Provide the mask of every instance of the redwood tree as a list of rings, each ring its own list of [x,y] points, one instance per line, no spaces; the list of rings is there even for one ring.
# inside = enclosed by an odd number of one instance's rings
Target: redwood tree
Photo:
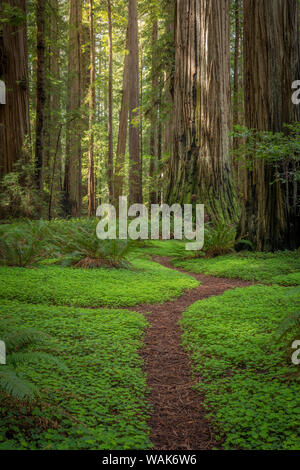
[[[300,78],[299,31],[299,15],[298,0],[244,0],[244,77],[245,119],[247,127],[261,131],[282,131],[284,123],[300,121],[300,107],[292,104],[292,82]],[[239,231],[241,235],[250,239],[255,250],[273,250],[285,248],[296,248],[300,238],[300,226],[298,202],[295,194],[299,196],[299,185],[293,181],[288,181],[284,184],[275,179],[278,170],[275,166],[261,159],[252,163],[252,168],[248,170],[247,187],[244,196],[243,212]]]
[[[81,132],[82,122],[80,106],[82,101],[81,97],[82,73],[82,53],[81,49],[82,41],[82,0],[70,0],[69,27],[68,75],[67,104],[66,148],[65,176],[64,183],[65,201],[64,199],[65,213],[76,217],[80,215],[81,211],[81,160],[82,156],[81,143]]]
[[[7,0],[6,3],[11,7],[17,7],[20,12],[20,17],[18,22],[12,20],[4,23],[0,30],[0,78],[6,83],[6,104],[0,104],[0,177],[1,177],[12,171],[15,163],[21,158],[23,154],[22,150],[24,142],[25,136],[29,134],[29,106],[28,83],[28,68],[27,61],[28,57],[27,48],[26,17],[26,4],[25,0]]]
[[[45,105],[46,101],[45,78],[46,63],[45,52],[45,4],[44,0],[36,0],[36,19],[37,23],[36,44],[37,57],[36,64],[36,120],[35,143],[36,178],[37,187],[42,191],[43,185],[43,171],[44,151],[45,119]]]
[[[236,217],[236,210],[229,147],[229,136],[231,116],[230,95],[230,43],[229,0],[177,0],[175,31],[175,47],[174,110],[174,136],[173,149],[170,166],[170,181],[167,196],[168,203],[188,203],[192,201],[205,204],[206,213],[213,219],[230,221]]]
[[[129,18],[128,23],[129,45],[129,152],[130,156],[129,183],[129,198],[131,204],[138,203],[142,203],[142,171],[140,149],[139,112],[139,74],[138,35],[137,0],[129,0]]]

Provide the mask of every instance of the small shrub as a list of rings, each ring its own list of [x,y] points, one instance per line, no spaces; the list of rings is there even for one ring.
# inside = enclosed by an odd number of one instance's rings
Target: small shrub
[[[96,221],[92,219],[83,223],[75,221],[70,222],[61,226],[57,233],[53,235],[54,243],[64,258],[64,264],[72,264],[78,267],[87,268],[107,267],[126,268],[131,266],[127,259],[129,254],[135,247],[136,243],[130,240],[99,240],[96,235]]]
[[[0,391],[6,395],[8,395],[18,400],[30,401],[39,396],[39,390],[34,384],[18,374],[16,370],[17,365],[33,363],[37,364],[41,362],[47,363],[65,368],[64,364],[53,355],[45,352],[28,350],[28,348],[34,344],[44,342],[46,335],[33,329],[21,329],[16,332],[10,332],[4,324],[4,334],[2,338],[5,342],[7,354],[7,365],[0,365]],[[3,329],[3,323],[0,328]]]
[[[7,225],[1,227],[0,238],[0,264],[11,266],[15,266],[24,267],[36,262],[44,258],[50,249],[49,238],[48,223],[41,220],[39,221],[29,221],[17,224]]]

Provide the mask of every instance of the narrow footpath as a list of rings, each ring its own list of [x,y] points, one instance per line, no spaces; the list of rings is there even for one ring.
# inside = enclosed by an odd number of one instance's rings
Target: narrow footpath
[[[220,278],[193,273],[175,268],[170,262],[170,258],[154,256],[152,260],[170,268],[188,274],[201,282],[200,286],[187,291],[178,299],[161,304],[136,306],[133,310],[143,313],[152,313],[146,317],[151,326],[147,329],[144,348],[141,354],[145,362],[148,386],[151,390],[149,398],[153,411],[149,423],[151,430],[151,440],[155,450],[207,450],[213,448],[216,444],[213,432],[209,422],[205,417],[201,396],[193,387],[198,380],[192,379],[190,357],[181,345],[181,339],[182,331],[178,323],[183,313],[190,305],[199,300],[223,294],[226,290],[238,287],[245,287],[253,284],[242,280]]]

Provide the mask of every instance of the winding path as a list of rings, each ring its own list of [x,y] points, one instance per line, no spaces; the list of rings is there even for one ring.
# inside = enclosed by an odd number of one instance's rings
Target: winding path
[[[151,430],[151,440],[155,450],[199,450],[210,449],[216,445],[213,432],[209,422],[205,417],[205,411],[202,404],[201,395],[192,388],[199,379],[192,379],[191,366],[189,356],[181,345],[181,336],[182,332],[178,322],[186,308],[198,300],[223,294],[228,289],[252,285],[252,283],[233,279],[220,278],[193,273],[178,269],[176,270],[188,274],[201,282],[201,286],[187,291],[178,299],[161,304],[136,306],[133,310],[143,313],[152,313],[146,317],[151,326],[147,329],[144,348],[141,354],[146,364],[147,382],[151,390],[149,399],[153,411],[149,423]],[[170,262],[170,258],[154,256],[152,260],[172,269],[176,269]]]

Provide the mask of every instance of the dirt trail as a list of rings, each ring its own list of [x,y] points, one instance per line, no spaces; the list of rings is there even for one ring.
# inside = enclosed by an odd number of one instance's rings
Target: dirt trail
[[[186,308],[198,300],[222,294],[229,289],[248,286],[253,284],[234,279],[226,279],[192,273],[179,269],[178,271],[184,272],[202,282],[200,287],[189,290],[176,300],[154,305],[143,305],[132,308],[141,313],[152,312],[147,318],[152,327],[147,329],[145,341],[145,347],[142,353],[146,366],[147,382],[151,390],[149,399],[153,410],[149,423],[151,427],[151,440],[156,450],[196,450],[211,449],[215,444],[215,439],[201,402],[201,396],[192,388],[196,381],[192,380],[190,359],[181,345],[181,338],[182,332],[178,322]],[[152,260],[172,269],[176,269],[170,262],[169,258],[154,256]]]

